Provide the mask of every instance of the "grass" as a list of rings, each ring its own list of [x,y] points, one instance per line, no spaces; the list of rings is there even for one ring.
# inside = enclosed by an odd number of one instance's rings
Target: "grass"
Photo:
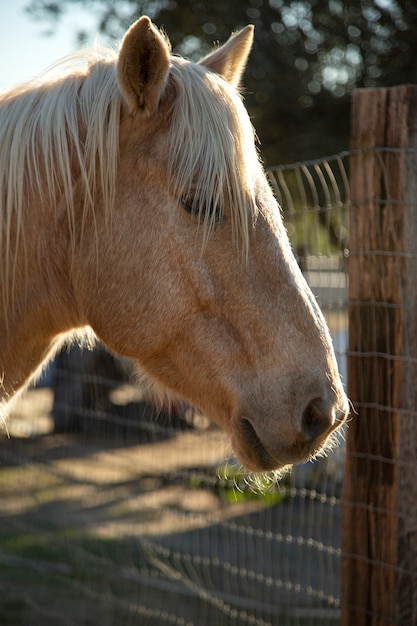
[[[224,464],[217,468],[211,468],[197,476],[193,477],[189,482],[190,487],[196,489],[202,488],[210,490],[218,496],[222,502],[233,504],[237,503],[254,502],[258,502],[267,507],[276,505],[284,501],[287,497],[285,489],[276,482],[271,480],[268,476],[259,475],[255,478],[251,478],[246,471],[239,467],[229,464]]]

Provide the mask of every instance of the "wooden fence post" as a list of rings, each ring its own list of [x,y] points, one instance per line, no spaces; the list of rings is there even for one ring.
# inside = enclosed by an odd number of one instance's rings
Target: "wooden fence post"
[[[347,450],[343,497],[342,626],[352,626],[394,624],[400,626],[417,625],[417,140],[417,86],[400,86],[395,88],[359,90],[354,93],[352,107],[350,174],[351,201],[349,247],[349,319],[348,392],[356,411],[347,431]]]

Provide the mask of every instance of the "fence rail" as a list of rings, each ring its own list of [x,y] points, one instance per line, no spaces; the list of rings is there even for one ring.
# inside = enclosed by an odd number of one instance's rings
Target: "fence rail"
[[[358,413],[349,430],[344,486],[343,546],[346,554],[343,567],[344,625],[417,624],[417,422],[416,418],[417,296],[417,151],[417,87],[406,86],[388,89],[360,90],[354,96],[352,110],[352,147],[355,151],[350,158],[351,204],[349,238],[349,337],[348,370],[349,393]]]

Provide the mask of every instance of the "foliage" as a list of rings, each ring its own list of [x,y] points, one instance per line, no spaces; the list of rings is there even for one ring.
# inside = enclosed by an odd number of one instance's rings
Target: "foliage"
[[[97,15],[97,29],[111,38],[119,38],[134,19],[146,13],[168,32],[175,51],[192,58],[198,57],[209,49],[213,42],[226,40],[231,31],[250,22],[256,26],[255,43],[245,80],[247,104],[261,140],[263,157],[271,164],[331,154],[347,148],[348,130],[349,95],[354,87],[384,86],[417,81],[417,65],[414,60],[417,53],[417,4],[411,0],[280,0],[231,0],[227,2],[194,0],[30,0],[28,10],[36,19],[59,20],[71,6],[81,6]],[[79,32],[80,41],[88,40],[88,33]]]
[[[204,472],[194,476],[190,480],[190,487],[196,489],[208,489],[214,493],[225,503],[259,502],[267,507],[276,505],[287,499],[288,495],[283,483],[279,483],[273,476],[259,474],[251,476],[243,468],[228,463],[217,468],[213,468],[212,472]]]

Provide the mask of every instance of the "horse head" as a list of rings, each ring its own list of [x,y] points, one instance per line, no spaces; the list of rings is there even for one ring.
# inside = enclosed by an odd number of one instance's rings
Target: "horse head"
[[[251,125],[237,88],[252,44],[253,30],[250,26],[231,37],[227,43],[196,64],[171,56],[168,40],[144,17],[125,34],[117,63],[117,77],[123,101],[120,132],[120,151],[115,210],[110,235],[101,235],[97,250],[81,249],[74,271],[86,318],[100,338],[115,351],[133,358],[159,387],[197,406],[229,433],[235,453],[244,465],[255,470],[271,470],[304,460],[317,453],[347,416],[347,402],[339,377],[335,356],[325,320],[294,259],[277,204],[258,159]]]
[[[0,98],[0,155],[6,166],[0,170],[2,277],[0,328],[1,396],[6,399],[28,380],[38,365],[47,357],[58,335],[88,325],[111,350],[133,359],[162,392],[178,397],[199,408],[229,433],[235,453],[244,465],[254,470],[271,470],[302,461],[319,452],[347,416],[347,404],[326,322],[294,259],[278,207],[258,158],[253,129],[237,89],[252,45],[253,27],[246,27],[197,64],[171,55],[169,41],[144,16],[127,31],[118,54],[89,62],[85,70],[74,70],[46,84],[25,86]]]

